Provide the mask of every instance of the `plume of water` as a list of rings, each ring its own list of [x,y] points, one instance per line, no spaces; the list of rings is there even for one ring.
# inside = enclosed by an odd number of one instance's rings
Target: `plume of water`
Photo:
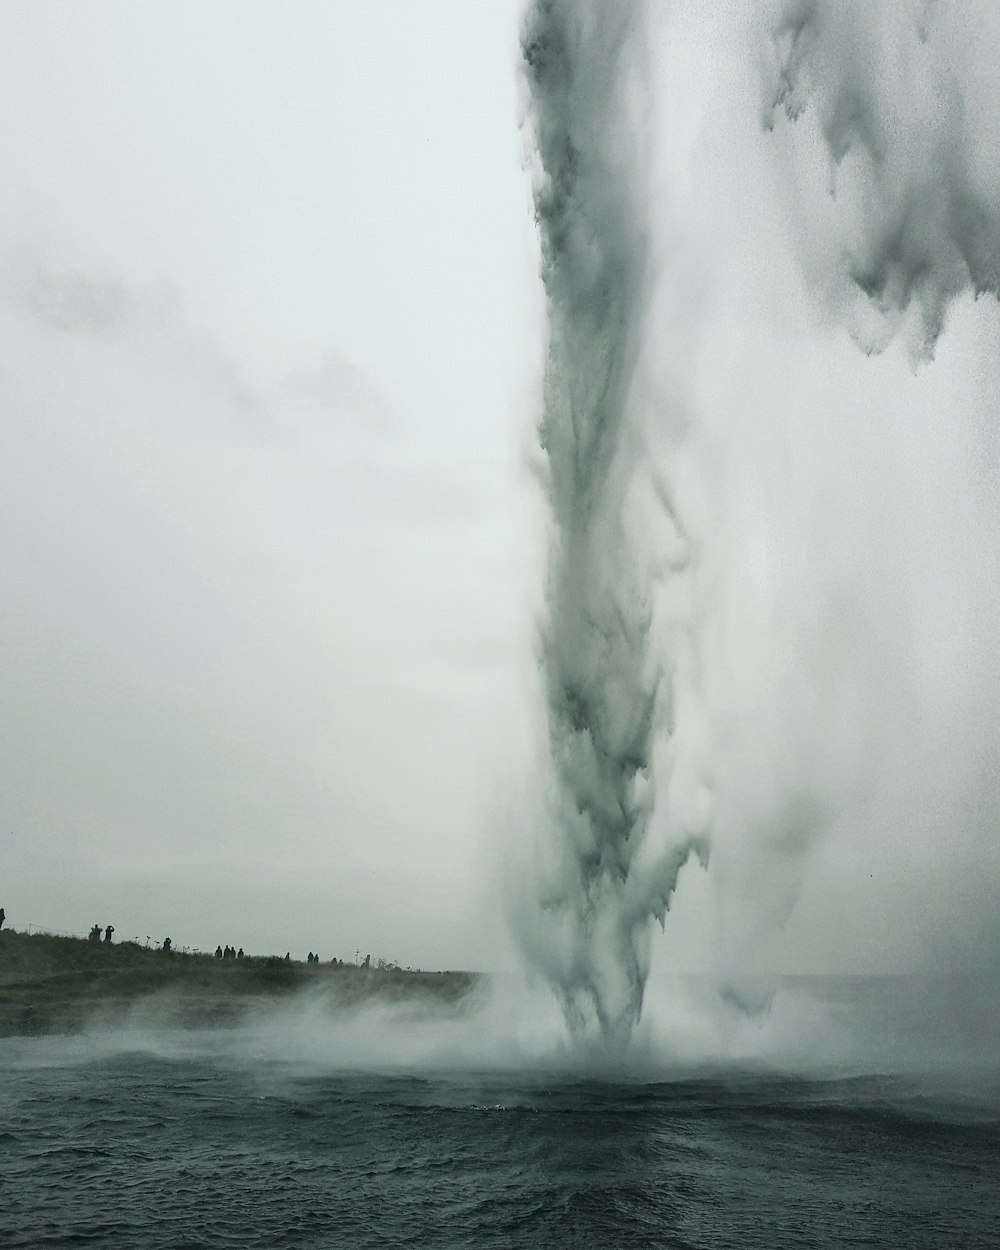
[[[641,351],[649,278],[644,182],[643,6],[574,0],[537,0],[526,16],[523,53],[536,164],[535,199],[548,318],[548,345],[540,435],[552,525],[541,655],[547,705],[549,764],[545,828],[556,844],[553,869],[544,884],[541,905],[552,923],[539,960],[556,990],[571,1028],[615,1045],[627,1039],[642,1010],[652,921],[663,920],[681,868],[697,842],[678,845],[651,867],[642,852],[655,793],[653,770],[653,736],[669,717],[669,677],[648,646],[653,604],[647,573],[634,553],[627,501],[641,456],[634,382]]]
[[[960,360],[992,368],[993,350],[973,339],[972,296],[999,292],[1000,119],[991,74],[1000,23],[972,28],[955,6],[792,0],[743,8],[742,25],[726,33],[735,9],[713,15],[700,42],[690,36],[708,11],[695,1],[654,12],[639,5],[535,0],[524,25],[523,49],[548,335],[541,443],[550,528],[546,609],[540,640],[547,741],[538,914],[519,915],[528,949],[555,988],[572,1029],[614,1044],[630,1037],[643,1010],[654,920],[663,921],[685,862],[712,849],[712,872],[702,883],[697,949],[739,1006],[768,1005],[782,959],[823,962],[817,919],[795,912],[802,891],[835,945],[874,910],[846,882],[879,883],[879,866],[928,856],[925,913],[936,915],[933,885],[947,878],[957,899],[971,861],[984,881],[996,879],[989,834],[995,718],[978,688],[995,669],[995,438],[990,389],[969,384]],[[901,866],[869,927],[877,938],[920,932],[935,960],[952,941],[906,904]],[[870,355],[900,338],[917,361],[942,358],[913,377],[891,351],[866,361],[811,315],[818,296]],[[759,83],[746,57],[756,35],[765,50],[765,137],[747,105]],[[657,500],[667,542],[639,509],[655,470],[670,479]],[[802,951],[781,947],[790,922],[807,938]],[[647,40],[647,26],[663,21],[679,38]],[[971,952],[996,947],[969,931]],[[667,105],[651,119],[659,83]],[[995,931],[993,907],[976,924]],[[856,941],[862,962],[878,952]]]

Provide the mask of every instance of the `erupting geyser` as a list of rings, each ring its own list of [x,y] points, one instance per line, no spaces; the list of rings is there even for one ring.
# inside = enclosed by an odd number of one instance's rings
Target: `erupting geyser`
[[[547,352],[539,439],[550,522],[545,611],[540,640],[546,734],[534,910],[519,917],[527,951],[555,989],[571,1030],[613,1049],[628,1040],[642,1012],[654,921],[663,922],[685,862],[713,854],[692,949],[737,1005],[766,1003],[781,966],[834,963],[851,948],[851,917],[873,920],[850,956],[866,968],[895,935],[926,929],[930,959],[944,958],[935,902],[941,871],[908,862],[947,845],[955,898],[995,874],[996,714],[987,694],[997,667],[996,304],[1000,290],[1000,117],[993,75],[1000,34],[990,6],[802,0],[724,7],[678,2],[665,17],[627,0],[533,0],[521,31],[526,108],[547,319]],[[956,950],[994,950],[997,927],[992,899]],[[803,886],[827,913],[812,920],[794,914]],[[780,949],[789,921],[812,938],[803,950]],[[910,897],[926,881],[925,922]],[[829,874],[829,889],[808,878],[815,863]],[[843,342],[846,327],[865,356]],[[901,961],[916,943],[899,939]]]
[[[638,457],[633,382],[641,351],[649,275],[645,220],[642,64],[643,13],[641,4],[540,0],[528,12],[523,34],[524,67],[530,90],[530,119],[537,160],[535,195],[549,333],[540,435],[552,521],[547,587],[548,607],[541,638],[550,752],[546,811],[547,836],[556,839],[555,866],[544,884],[541,905],[551,923],[550,940],[538,959],[559,996],[573,1032],[595,1031],[606,1043],[624,1042],[640,1015],[648,966],[651,923],[663,920],[676,879],[694,844],[680,845],[652,866],[641,856],[654,796],[652,748],[654,733],[669,714],[669,679],[647,645],[653,608],[646,573],[633,555],[627,504]]]

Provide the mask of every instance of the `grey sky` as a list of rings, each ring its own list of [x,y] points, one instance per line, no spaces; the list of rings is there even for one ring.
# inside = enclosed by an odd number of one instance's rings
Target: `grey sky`
[[[517,466],[523,393],[535,358],[527,191],[520,180],[512,10],[472,16],[461,6],[259,6],[250,21],[242,5],[4,5],[2,141],[8,173],[2,244],[5,649],[4,858],[11,920],[76,930],[107,914],[122,935],[172,932],[176,942],[369,951],[415,962],[481,962],[489,950],[475,919],[481,813],[492,792],[491,748],[512,735],[528,592]]]
[[[171,934],[178,944],[379,955],[444,967],[502,960],[504,895],[523,898],[534,852],[523,849],[540,726],[534,621],[542,596],[545,520],[529,470],[544,340],[520,113],[517,4],[45,3],[0,5],[0,339],[2,666],[0,892],[11,922],[79,931],[112,920],[120,937]],[[711,867],[687,866],[653,960],[859,968],[986,958],[997,948],[997,648],[997,308],[942,262],[943,327],[933,360],[914,369],[908,327],[858,301],[844,256],[881,254],[862,226],[896,219],[908,172],[926,173],[914,131],[880,183],[850,158],[835,165],[821,119],[841,85],[831,61],[797,119],[760,124],[773,82],[772,9],[691,2],[654,7],[650,35],[652,295],[641,377],[645,470],[632,502],[642,562],[659,588],[657,647],[677,672],[677,733],[660,750],[654,844],[711,824]],[[965,119],[963,177],[989,188],[1000,150],[996,121],[984,105]],[[661,578],[671,539],[656,500],[665,483],[698,552],[684,578]],[[935,70],[980,96],[981,72],[951,28]],[[900,117],[923,80],[881,78],[880,115]],[[872,6],[854,39],[901,21],[892,6]],[[856,342],[875,323],[884,352],[867,357]],[[983,8],[984,48],[995,46],[996,19]],[[944,143],[953,114],[929,133]]]

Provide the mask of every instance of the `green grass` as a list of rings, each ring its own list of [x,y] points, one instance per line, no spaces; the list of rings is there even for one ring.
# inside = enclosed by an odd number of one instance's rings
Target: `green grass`
[[[79,1031],[93,1021],[115,1026],[141,1007],[145,1017],[156,1023],[179,1026],[225,1025],[238,1023],[253,1009],[286,1001],[297,992],[318,992],[334,1007],[352,1007],[371,999],[394,1001],[416,996],[430,997],[441,1006],[455,1004],[469,992],[477,980],[475,974],[363,969],[287,962],[276,956],[221,960],[208,955],[165,952],[126,942],[112,944],[68,937],[0,930],[0,1035]]]

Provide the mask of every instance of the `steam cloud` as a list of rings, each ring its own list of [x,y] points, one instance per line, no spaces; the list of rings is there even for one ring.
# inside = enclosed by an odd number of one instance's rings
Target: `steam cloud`
[[[538,162],[535,195],[549,333],[540,439],[546,458],[546,483],[553,525],[548,573],[548,611],[541,637],[551,768],[546,824],[559,844],[541,904],[555,924],[541,960],[575,1032],[596,1029],[605,1042],[626,1038],[641,1014],[652,919],[663,921],[679,872],[692,850],[706,851],[699,839],[689,839],[649,866],[641,854],[654,799],[652,746],[655,733],[669,713],[669,680],[648,647],[653,607],[646,573],[635,558],[627,506],[637,464],[636,408],[632,389],[641,350],[649,277],[644,178],[643,10],[641,4],[539,0],[526,16],[523,51]]]
[[[772,126],[782,112],[794,123],[811,112],[831,162],[831,185],[837,204],[840,296],[851,303],[850,326],[866,351],[879,351],[902,329],[916,358],[930,356],[944,326],[949,306],[964,290],[1000,296],[1000,163],[995,142],[982,142],[984,135],[997,135],[998,107],[994,70],[998,50],[996,27],[980,4],[940,5],[928,0],[873,3],[868,0],[787,0],[779,11],[768,54],[765,121]]]

